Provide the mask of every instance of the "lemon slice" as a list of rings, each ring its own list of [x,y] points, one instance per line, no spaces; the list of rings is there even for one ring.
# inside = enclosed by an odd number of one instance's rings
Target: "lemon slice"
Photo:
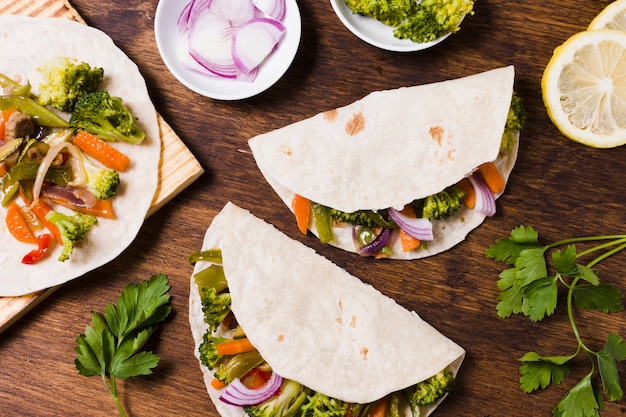
[[[626,31],[626,0],[617,0],[607,6],[593,19],[587,30],[612,29]]]
[[[573,140],[592,147],[603,148],[617,147],[626,143],[626,32],[615,30],[604,29],[577,33],[556,48],[551,59],[544,70],[541,85],[543,100],[550,118],[563,134]]]

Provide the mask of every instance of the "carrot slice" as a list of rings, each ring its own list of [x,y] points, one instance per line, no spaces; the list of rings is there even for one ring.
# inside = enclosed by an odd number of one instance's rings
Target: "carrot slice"
[[[369,414],[368,417],[385,417],[389,396],[385,396],[377,402],[372,410]]]
[[[221,381],[217,378],[213,378],[211,382],[211,386],[215,389],[220,389],[224,388],[227,384]]]
[[[402,229],[399,229],[399,236],[403,252],[408,252],[419,248],[421,243],[419,239],[417,239],[410,235]],[[401,213],[408,217],[416,218],[416,215],[414,207],[410,205],[406,205]]]
[[[6,129],[6,121],[10,118],[11,114],[18,110],[17,108],[9,108],[0,112],[0,140],[4,140],[5,133]]]
[[[466,193],[466,197],[464,197],[463,202],[470,209],[474,208],[476,201],[476,194],[474,189],[472,185],[468,179],[465,178],[456,184],[456,186]]]
[[[55,203],[85,214],[88,214],[103,218],[112,219],[116,219],[116,217],[111,200],[97,200],[94,206],[90,207],[82,207],[76,206],[72,204],[65,200],[57,199],[50,199]]]
[[[14,238],[21,242],[37,244],[37,241],[35,235],[29,227],[27,222],[22,213],[20,207],[14,200],[8,207],[6,218],[5,220],[8,230]]]
[[[306,235],[307,233],[311,212],[311,205],[310,200],[295,193],[292,203],[292,207],[296,218],[298,228],[302,233]]]
[[[78,131],[72,142],[88,155],[104,165],[108,168],[120,171],[125,171],[130,162],[130,158],[100,138],[90,133],[83,130]]]
[[[500,192],[504,189],[505,185],[504,179],[493,162],[488,162],[479,166],[478,171],[479,174],[492,193],[496,194]]]
[[[37,199],[34,203],[30,205],[30,209],[35,215],[40,222],[51,232],[57,243],[62,244],[62,237],[57,227],[46,218],[47,213],[53,209],[50,206],[40,199]]]
[[[232,339],[215,345],[217,353],[220,355],[234,355],[240,353],[248,352],[256,350],[256,349],[250,342],[248,338],[243,338],[239,339]]]

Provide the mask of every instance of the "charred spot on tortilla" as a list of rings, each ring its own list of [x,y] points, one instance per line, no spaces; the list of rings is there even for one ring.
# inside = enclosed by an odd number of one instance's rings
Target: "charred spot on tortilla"
[[[279,148],[280,153],[281,153],[286,156],[290,156],[293,154],[293,150],[288,146],[284,146]]]
[[[345,128],[346,133],[350,136],[353,136],[361,132],[365,127],[365,119],[361,111],[352,115],[350,120],[346,123]]]
[[[330,122],[334,122],[337,117],[338,112],[337,109],[333,109],[323,113],[323,115],[324,119]]]
[[[355,328],[356,328],[357,317],[355,316],[353,316],[350,324],[350,327]]]
[[[277,341],[280,342],[284,341],[285,337],[284,334],[279,334],[277,338]]]
[[[362,358],[364,361],[368,359],[367,357],[368,353],[368,348],[364,347],[362,347],[360,351],[360,354]]]
[[[442,144],[444,133],[444,129],[440,126],[432,126],[429,130],[429,132],[431,136],[437,143],[440,147]]]

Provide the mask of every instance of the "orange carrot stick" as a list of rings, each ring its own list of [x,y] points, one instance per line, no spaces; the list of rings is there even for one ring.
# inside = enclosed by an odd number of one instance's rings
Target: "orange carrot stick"
[[[57,243],[62,244],[62,237],[57,227],[46,218],[47,213],[53,209],[50,206],[40,199],[37,199],[34,203],[30,205],[30,210],[34,213],[37,218],[51,233],[57,242]]]
[[[20,242],[37,244],[37,241],[35,235],[28,225],[28,223],[24,217],[19,206],[15,200],[8,207],[5,221],[8,229],[12,236]]]
[[[307,235],[308,225],[310,220],[311,210],[311,204],[308,199],[297,194],[295,194],[292,202],[292,206],[296,219],[298,228],[303,234]]]
[[[215,389],[219,389],[224,388],[227,384],[221,381],[217,378],[213,378],[211,382],[211,386]]]
[[[419,239],[417,239],[410,235],[402,229],[399,229],[399,236],[401,243],[402,249],[405,253],[418,248],[421,243]],[[401,213],[408,217],[416,218],[415,208],[411,205],[406,205]]]
[[[368,417],[385,417],[389,396],[385,396],[377,402],[371,412],[369,413]]]
[[[474,208],[476,201],[476,194],[474,189],[472,185],[469,180],[465,178],[455,185],[467,194],[466,195],[463,200],[463,203],[470,209]]]
[[[50,199],[55,203],[66,207],[83,213],[92,215],[103,218],[111,219],[115,219],[116,217],[111,200],[97,200],[94,206],[90,207],[82,207],[76,206],[72,204],[65,200],[59,199]]]
[[[108,168],[123,172],[128,166],[130,162],[130,158],[115,148],[105,141],[94,135],[83,130],[79,130],[73,140],[73,143],[88,155],[104,165]]]
[[[504,179],[493,162],[488,162],[479,166],[478,171],[479,174],[492,193],[496,194],[500,192],[504,189],[505,185]]]
[[[256,350],[256,349],[250,342],[248,338],[243,338],[239,339],[232,339],[215,345],[217,353],[220,355],[234,355],[240,353],[248,352]]]

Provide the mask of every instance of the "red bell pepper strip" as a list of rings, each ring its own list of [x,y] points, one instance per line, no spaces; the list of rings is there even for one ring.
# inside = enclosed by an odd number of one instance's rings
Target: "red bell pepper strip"
[[[36,241],[38,248],[31,251],[26,255],[22,258],[22,263],[27,264],[34,264],[40,260],[46,253],[48,249],[53,238],[52,234],[47,233],[36,236]]]

